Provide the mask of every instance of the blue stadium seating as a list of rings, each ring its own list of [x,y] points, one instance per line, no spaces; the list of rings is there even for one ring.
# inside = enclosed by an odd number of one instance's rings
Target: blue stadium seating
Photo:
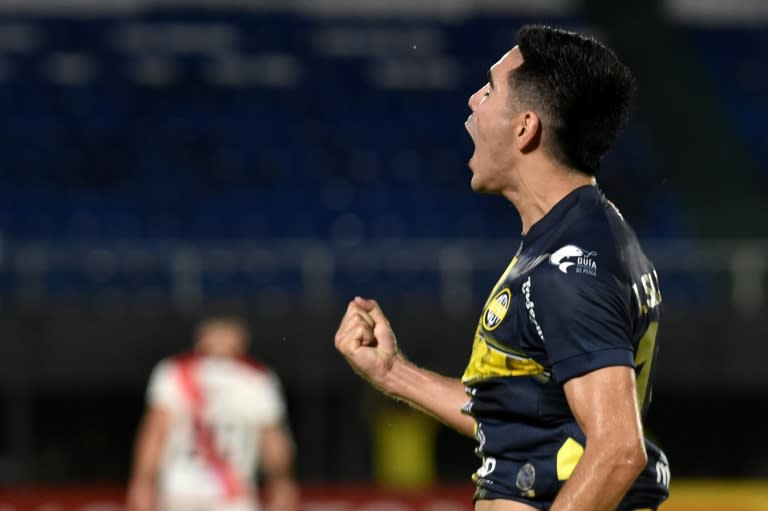
[[[760,173],[756,178],[768,185],[768,125],[765,121],[768,116],[768,69],[765,64],[765,51],[768,46],[768,29],[763,25],[756,24],[733,27],[692,27],[684,29],[692,56],[704,71],[710,89],[718,102],[716,107],[724,108],[726,117],[745,147]]]
[[[210,240],[432,238],[517,238],[519,220],[505,200],[470,193],[467,162],[473,147],[463,125],[468,114],[467,99],[484,82],[488,66],[512,44],[515,30],[530,19],[478,16],[458,21],[412,21],[307,18],[297,15],[265,15],[185,11],[149,12],[125,18],[21,18],[13,22],[35,35],[26,49],[0,49],[0,231],[5,240],[92,240],[108,243],[117,240]],[[600,185],[644,238],[673,238],[689,236],[680,201],[662,185],[656,151],[643,120],[634,119],[604,162]],[[766,162],[766,70],[727,83],[742,61],[755,60],[765,32],[690,30],[691,38],[723,93],[757,158]],[[135,275],[118,271],[99,281],[77,270],[49,274],[47,285],[67,294],[89,285],[126,293],[143,285],[164,287],[171,278],[167,271]],[[223,277],[205,276],[206,292],[260,288],[265,276],[239,271]],[[222,41],[188,38],[151,37],[148,31],[175,27],[213,27],[226,35]],[[445,62],[446,82],[419,75],[429,62]],[[404,274],[410,289],[433,288],[435,276]],[[352,289],[362,276],[345,275],[335,285]],[[333,38],[345,33],[359,44],[339,47]],[[584,26],[579,19],[550,19],[560,26]],[[401,88],[388,80],[415,82],[417,86]],[[399,290],[398,275],[381,278]],[[226,62],[247,62],[227,71]],[[282,286],[297,277],[280,276]],[[423,42],[413,50],[411,39]],[[739,49],[741,61],[730,58]]]
[[[468,191],[470,142],[463,128],[467,97],[483,82],[487,66],[512,43],[515,28],[527,20],[479,17],[460,22],[419,22],[315,20],[294,15],[266,16],[184,12],[151,12],[132,18],[24,19],[18,22],[37,31],[39,44],[28,51],[5,54],[5,80],[0,83],[0,142],[4,149],[0,193],[0,228],[9,239],[167,237],[192,239],[270,237],[329,238],[337,216],[354,213],[363,224],[365,237],[472,237],[499,234],[495,219],[506,211],[502,201],[479,199]],[[237,35],[231,53],[243,57],[277,54],[292,56],[301,68],[298,81],[285,87],[253,82],[233,87],[212,82],[209,68],[215,56],[192,51],[130,50],[120,38],[131,27],[166,27],[170,24],[204,24],[228,27]],[[679,236],[681,226],[667,220],[660,231],[653,213],[632,208],[632,190],[655,180],[639,159],[652,160],[653,150],[635,128],[606,161],[605,187],[617,203],[625,206],[640,233],[651,236]],[[403,90],[376,85],[382,58],[423,58],[410,55],[397,31],[427,30],[441,56],[451,60],[457,71],[450,87]],[[323,44],[323,33],[362,27],[366,30],[394,30],[386,56],[364,54],[336,55]],[[57,58],[74,55],[88,61],[86,77],[64,85],[52,70]],[[136,69],[150,57],[163,59],[174,75],[168,83],[148,84],[136,79]],[[668,197],[659,198],[664,218],[675,217],[675,201]],[[507,216],[508,236],[517,232],[515,215]],[[579,20],[554,20],[561,25],[574,24]]]

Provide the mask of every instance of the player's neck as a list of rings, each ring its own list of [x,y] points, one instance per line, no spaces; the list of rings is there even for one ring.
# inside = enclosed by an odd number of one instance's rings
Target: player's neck
[[[594,177],[559,166],[547,161],[518,170],[516,186],[504,191],[503,195],[515,206],[521,218],[522,224],[522,233],[526,234],[533,225],[544,217],[557,203],[574,190],[582,186],[596,184]]]

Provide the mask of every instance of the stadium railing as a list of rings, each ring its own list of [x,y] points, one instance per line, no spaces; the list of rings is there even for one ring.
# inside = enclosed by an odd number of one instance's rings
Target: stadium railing
[[[298,239],[225,242],[197,242],[125,240],[112,242],[64,241],[31,241],[0,243],[0,295],[5,303],[24,304],[55,303],[59,300],[94,300],[109,304],[110,297],[124,301],[145,300],[150,296],[179,309],[192,309],[219,300],[249,300],[269,293],[303,300],[309,308],[322,308],[335,299],[365,288],[381,296],[417,295],[440,301],[445,310],[461,312],[477,305],[517,250],[519,240],[501,241],[484,239],[356,240],[334,242]],[[768,302],[768,240],[724,240],[678,239],[643,242],[659,273],[665,301],[685,305],[726,305],[743,312],[760,311]]]

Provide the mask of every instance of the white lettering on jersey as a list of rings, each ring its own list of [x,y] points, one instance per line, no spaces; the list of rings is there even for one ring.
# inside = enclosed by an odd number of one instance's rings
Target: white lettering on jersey
[[[657,462],[655,467],[656,471],[657,483],[669,488],[669,485],[671,477],[669,465],[666,456],[662,453],[659,460]]]
[[[526,310],[527,309],[529,318],[537,333],[542,342],[545,340],[543,332],[536,318],[535,309],[535,305],[531,297],[531,277],[529,276],[522,286],[522,290],[524,297]]]

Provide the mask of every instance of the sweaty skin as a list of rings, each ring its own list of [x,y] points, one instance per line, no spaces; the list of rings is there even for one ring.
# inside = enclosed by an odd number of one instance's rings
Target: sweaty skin
[[[471,188],[475,191],[502,195],[514,205],[520,215],[524,234],[563,198],[578,187],[595,184],[594,177],[561,166],[546,150],[547,137],[538,114],[519,105],[506,77],[514,69],[523,63],[522,53],[515,47],[501,58],[489,71],[489,81],[469,98],[472,113],[464,124],[476,147],[469,163],[472,174]],[[550,511],[613,511],[647,463],[639,412],[636,399],[634,373],[631,367],[611,366],[569,380],[564,386],[566,398],[576,420],[588,439],[583,456],[551,506]],[[468,399],[460,379],[442,376],[411,364],[398,351],[395,336],[384,313],[375,301],[357,297],[350,302],[335,337],[335,346],[356,372],[384,393],[407,402],[467,436],[474,436],[475,420],[460,411]],[[536,508],[509,500],[478,500],[475,511],[522,511]]]
[[[635,392],[633,368],[613,365],[570,380],[565,385],[566,397],[580,426],[589,440],[580,462],[560,492],[550,511],[610,511],[614,509],[647,462]],[[475,420],[460,411],[468,399],[461,380],[445,377],[418,367],[405,360],[398,351],[394,333],[380,306],[373,300],[356,297],[350,303],[336,335],[336,346],[356,371],[378,389],[395,398],[404,400],[466,436],[474,436]],[[522,503],[508,500],[480,501],[476,503],[476,511],[517,511],[536,509]]]

